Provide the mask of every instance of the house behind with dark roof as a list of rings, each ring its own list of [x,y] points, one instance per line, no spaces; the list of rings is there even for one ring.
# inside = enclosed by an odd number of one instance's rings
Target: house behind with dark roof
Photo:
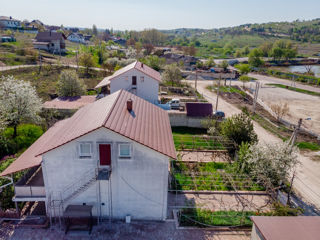
[[[63,33],[59,32],[51,31],[48,31],[44,32],[38,32],[38,33],[33,44],[34,48],[54,53],[63,53],[66,51],[65,47],[65,43],[66,37]]]

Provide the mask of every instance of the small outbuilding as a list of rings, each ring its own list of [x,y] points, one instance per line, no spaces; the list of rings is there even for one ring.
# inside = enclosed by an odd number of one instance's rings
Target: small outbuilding
[[[251,237],[251,240],[316,240],[320,239],[320,217],[318,216],[276,216],[272,217],[266,216],[254,216],[250,218],[253,222],[253,225]]]

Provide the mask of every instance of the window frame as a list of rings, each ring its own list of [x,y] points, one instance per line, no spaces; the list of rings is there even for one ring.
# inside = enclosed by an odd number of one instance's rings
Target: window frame
[[[121,142],[123,143],[118,143],[118,158],[123,159],[131,159],[132,157],[132,145],[131,143]],[[129,146],[129,155],[125,156],[121,155],[121,146],[122,146],[125,145]]]
[[[92,158],[93,156],[93,143],[91,142],[79,142],[78,145],[78,154],[79,158],[83,159],[86,158]],[[81,152],[81,145],[83,144],[89,144],[90,146],[90,153],[87,155],[83,155]]]

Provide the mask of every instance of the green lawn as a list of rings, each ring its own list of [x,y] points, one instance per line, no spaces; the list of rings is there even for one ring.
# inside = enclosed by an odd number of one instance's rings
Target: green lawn
[[[197,190],[220,191],[232,191],[236,189],[246,191],[257,191],[264,190],[264,188],[253,182],[250,177],[235,173],[232,169],[231,164],[227,163],[216,162],[202,163],[186,163],[179,161],[174,161],[172,164],[173,167],[172,172],[173,176],[172,185],[171,185],[173,189],[182,190]]]
[[[174,143],[177,151],[186,150],[226,150],[227,148],[226,144],[227,144],[223,139],[223,138],[218,136],[216,137],[208,136],[206,130],[206,129],[197,128],[179,127],[173,127],[172,130]]]
[[[206,225],[213,226],[248,226],[248,227],[252,226],[252,220],[251,222],[250,217],[258,214],[252,211],[247,211],[241,212],[235,211],[229,210],[231,211],[214,211],[203,209],[181,209],[180,224],[183,226],[191,226],[206,227]]]
[[[287,89],[293,91],[302,93],[315,96],[320,96],[320,93],[307,90],[293,87],[280,84],[266,84],[270,86],[275,86],[275,87]]]
[[[319,151],[320,149],[320,145],[316,143],[310,142],[298,142],[297,146],[298,146],[299,149],[307,150],[306,149],[313,151]]]

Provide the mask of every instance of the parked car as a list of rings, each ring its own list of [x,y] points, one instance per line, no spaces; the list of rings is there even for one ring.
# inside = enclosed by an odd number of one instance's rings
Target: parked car
[[[173,99],[167,103],[169,104],[171,109],[174,110],[179,110],[184,111],[185,107],[185,104],[180,101],[180,99]]]
[[[225,113],[222,111],[216,111],[214,112],[213,113],[213,118],[217,119],[218,120],[224,120],[225,118]]]

